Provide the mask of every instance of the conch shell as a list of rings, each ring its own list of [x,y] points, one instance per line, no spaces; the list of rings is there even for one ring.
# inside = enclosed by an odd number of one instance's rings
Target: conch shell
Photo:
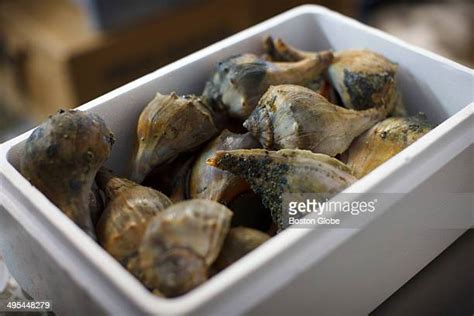
[[[261,99],[258,105],[248,119],[244,122],[244,126],[249,130],[252,135],[258,139],[265,149],[304,149],[331,156],[335,156],[347,150],[354,138],[361,134],[386,116],[386,112],[380,108],[372,108],[362,111],[351,110],[332,104],[320,95],[307,88],[294,85],[281,85],[279,86],[271,86]]]
[[[224,206],[214,201],[197,199],[177,203],[156,216],[150,223],[148,227],[139,251],[138,264],[141,279],[148,288],[157,290],[167,297],[173,297],[181,295],[189,291],[205,281],[208,276],[208,270],[219,254],[231,222],[232,212]]]
[[[239,194],[249,190],[250,189],[245,180],[229,172],[212,167],[206,164],[207,159],[213,155],[218,150],[246,149],[257,148],[261,147],[259,143],[249,133],[243,134],[237,134],[224,130],[221,134],[205,147],[194,164],[190,177],[189,190],[191,198],[207,199],[217,201],[224,204],[228,203]]]
[[[98,173],[97,178],[98,185],[105,193],[108,202],[105,210],[101,217],[97,226],[97,232],[98,240],[105,250],[121,263],[125,265],[131,257],[136,256],[144,233],[149,221],[156,215],[173,203],[162,193],[153,189],[139,185],[127,179],[113,176],[108,170],[102,168]]]
[[[419,116],[411,117],[396,117],[388,118],[374,126],[356,139],[350,147],[348,151],[347,165],[352,169],[357,177],[361,178],[386,161],[410,145],[431,130],[431,125],[423,118]]]
[[[284,222],[282,211],[282,194],[287,193],[310,193],[321,194],[328,198],[340,192],[357,180],[352,174],[351,169],[338,160],[323,154],[316,154],[309,151],[293,149],[285,149],[277,151],[269,151],[261,149],[244,150],[219,151],[208,160],[208,164],[233,173],[244,178],[250,185],[253,191],[260,195],[264,204],[270,209],[273,219],[280,229],[286,228],[289,224]]]
[[[330,64],[333,57],[331,52],[325,51],[316,57],[303,60],[296,62],[272,62],[264,60],[252,54],[244,54],[231,57],[219,63],[210,79],[206,84],[203,95],[215,110],[223,111],[232,117],[245,120],[255,107],[258,101],[270,85],[288,83],[304,85],[311,84],[313,80],[319,76]]]
[[[346,50],[335,53],[335,59],[328,69],[328,72],[331,83],[340,96],[345,107],[350,109],[361,110],[373,107],[381,108],[385,108],[388,114],[392,111],[399,96],[396,84],[397,65],[393,63],[381,55],[369,50]]]
[[[95,235],[89,207],[91,188],[97,171],[109,156],[114,142],[114,136],[105,123],[97,114],[72,110],[65,111],[61,110],[35,129],[26,141],[21,160],[21,173],[65,214],[94,239]]]
[[[132,172],[131,179],[139,184],[151,170],[158,166],[175,158],[178,154],[195,148],[208,140],[218,133],[218,131],[214,123],[212,112],[204,105],[199,97],[193,96],[186,96],[180,97],[173,93],[169,95],[164,95],[157,93],[155,98],[146,106],[140,116],[137,129],[138,145],[137,150],[132,165]]]

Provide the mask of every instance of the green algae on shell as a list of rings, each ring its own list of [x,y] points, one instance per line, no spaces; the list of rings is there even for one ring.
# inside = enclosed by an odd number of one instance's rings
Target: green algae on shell
[[[329,197],[340,192],[357,180],[352,174],[351,169],[338,160],[323,154],[316,154],[306,150],[290,149],[285,149],[277,151],[269,151],[261,149],[254,149],[244,150],[219,151],[207,161],[209,165],[231,172],[244,178],[250,185],[253,191],[260,195],[265,206],[270,209],[273,219],[281,230],[289,226],[283,221],[282,206],[284,193],[293,193],[297,194],[308,193],[320,194],[325,197]]]
[[[376,107],[384,107],[389,114],[393,109],[399,94],[396,82],[396,75],[398,66],[379,54],[369,50],[345,50],[336,53],[333,63],[328,67],[328,73],[331,83],[338,93],[345,107],[350,109],[361,110]]]

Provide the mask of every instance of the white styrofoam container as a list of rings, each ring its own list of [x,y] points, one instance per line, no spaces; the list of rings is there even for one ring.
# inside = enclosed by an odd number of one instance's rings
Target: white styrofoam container
[[[17,171],[20,146],[31,131],[0,145],[0,249],[12,274],[27,292],[36,299],[51,299],[56,313],[129,315],[142,314],[203,314],[226,315],[247,312],[257,315],[268,311],[275,314],[312,310],[322,314],[366,314],[377,306],[457,238],[466,229],[422,230],[403,230],[404,213],[395,211],[401,204],[387,205],[361,229],[288,229],[207,282],[182,297],[167,300],[155,297],[84,233]],[[128,161],[135,136],[135,126],[139,113],[156,92],[200,93],[215,63],[228,56],[239,53],[261,51],[261,37],[267,34],[281,37],[297,47],[309,50],[359,48],[370,48],[399,63],[399,77],[400,87],[410,112],[424,111],[432,122],[441,123],[422,139],[400,153],[346,190],[363,194],[370,191],[407,193],[416,190],[465,190],[473,176],[465,168],[472,167],[474,116],[473,94],[474,82],[472,70],[439,56],[410,45],[391,36],[319,6],[307,5],[296,8],[219,42],[115,90],[80,107],[101,115],[116,135],[117,140],[108,166],[120,172],[124,171],[124,162]],[[445,217],[432,214],[441,226]]]

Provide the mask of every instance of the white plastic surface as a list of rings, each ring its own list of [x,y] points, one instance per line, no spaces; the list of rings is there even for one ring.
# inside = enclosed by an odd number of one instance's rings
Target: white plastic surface
[[[6,288],[7,284],[10,277],[10,275],[1,255],[0,256],[0,295]]]
[[[29,294],[36,298],[51,298],[58,313],[131,315],[136,314],[238,314],[253,308],[257,311],[266,311],[290,301],[292,306],[305,305],[313,299],[310,293],[323,293],[325,289],[356,288],[362,280],[355,277],[339,280],[329,277],[312,278],[318,270],[329,271],[332,264],[352,261],[356,255],[371,259],[370,264],[379,270],[373,277],[364,270],[364,264],[353,264],[354,271],[347,275],[361,276],[373,283],[369,293],[354,293],[362,299],[354,303],[352,314],[367,314],[458,237],[463,230],[429,234],[419,231],[398,233],[396,229],[386,229],[396,209],[390,204],[362,229],[288,229],[201,286],[179,298],[168,300],[155,297],[94,242],[90,239],[24,178],[17,171],[20,143],[28,137],[28,132],[0,146],[0,237],[0,247],[13,275]],[[287,39],[289,43],[304,49],[321,49],[370,48],[399,63],[400,87],[410,112],[424,111],[432,122],[441,124],[417,142],[350,187],[347,191],[362,194],[372,191],[406,193],[417,188],[461,153],[469,158],[473,152],[466,149],[472,144],[474,134],[473,71],[446,59],[407,44],[393,37],[318,6],[301,6],[224,40],[128,84],[84,105],[79,109],[93,111],[102,116],[116,135],[117,140],[108,166],[123,173],[135,136],[135,124],[141,110],[156,92],[200,93],[215,63],[228,56],[242,52],[260,52],[262,35],[269,34]],[[352,311],[334,303],[336,296],[324,306],[315,307],[315,312],[333,311],[336,315]],[[381,251],[380,247],[391,247],[391,255],[410,255],[394,267],[388,256],[373,256]],[[304,292],[287,297],[286,288],[293,288]],[[450,182],[440,183],[440,189],[450,190]],[[378,240],[370,247],[363,247],[367,240]],[[377,281],[374,276],[386,275],[385,279]],[[461,159],[453,168],[467,162]],[[358,249],[357,255],[346,248]],[[461,173],[459,177],[470,177]]]

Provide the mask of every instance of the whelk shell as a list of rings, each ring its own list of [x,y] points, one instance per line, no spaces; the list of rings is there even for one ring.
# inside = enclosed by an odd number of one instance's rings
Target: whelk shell
[[[132,172],[131,179],[140,183],[150,171],[156,167],[177,157],[180,153],[191,150],[205,142],[214,136],[218,131],[214,123],[212,112],[206,107],[199,97],[193,96],[178,97],[174,92],[169,95],[164,95],[157,93],[155,98],[145,107],[140,116],[137,129],[138,145],[132,164]]]
[[[228,115],[240,119],[246,119],[255,107],[260,98],[270,85],[288,83],[304,85],[311,84],[329,65],[333,57],[331,52],[327,51],[322,53],[316,57],[303,60],[296,62],[272,62],[264,60],[252,54],[244,54],[231,57],[219,63],[210,79],[206,84],[203,95],[214,108],[219,111],[224,111]]]
[[[207,165],[206,161],[210,157],[218,150],[246,149],[262,147],[249,133],[243,134],[236,134],[224,129],[224,131],[203,149],[193,166],[190,178],[189,189],[191,198],[197,198],[213,200],[224,204],[228,203],[236,196],[250,189],[245,180],[227,171],[224,171]]]
[[[180,202],[170,207],[153,218],[148,227],[139,250],[138,264],[142,280],[147,287],[157,290],[167,297],[173,297],[184,294],[205,281],[208,276],[208,269],[218,256],[231,222],[232,212],[224,206],[214,201],[197,199]]]
[[[97,226],[97,234],[100,244],[115,258],[124,265],[129,259],[136,255],[144,233],[151,218],[172,204],[172,202],[162,193],[153,189],[139,185],[127,179],[113,176],[111,172],[102,168],[98,173],[97,178],[98,185],[105,193],[108,202],[105,210],[101,217]]]
[[[270,209],[273,218],[280,230],[286,228],[287,224],[283,222],[282,209],[282,194],[287,193],[310,193],[321,194],[325,197],[331,197],[344,189],[357,180],[352,174],[351,169],[338,160],[323,154],[316,154],[309,151],[293,149],[285,149],[277,151],[269,151],[261,149],[244,150],[219,151],[208,160],[208,164],[231,172],[244,178],[250,185],[253,191],[260,195],[264,204]]]
[[[393,63],[381,55],[369,50],[346,50],[335,53],[335,57],[333,63],[328,67],[329,80],[340,96],[343,103],[346,108],[361,110],[373,107],[383,107],[388,114],[392,111],[399,96],[396,84],[397,65]]]
[[[89,201],[92,185],[97,171],[109,156],[114,142],[113,135],[104,122],[97,114],[73,110],[61,111],[52,116],[35,129],[26,141],[21,160],[21,173],[65,214],[94,239],[95,235],[89,207]]]
[[[248,119],[244,122],[244,126],[248,129],[253,136],[257,138],[265,149],[304,149],[319,153],[326,154],[333,157],[345,151],[356,137],[386,117],[386,112],[380,108],[372,108],[361,111],[351,110],[332,104],[319,94],[307,88],[294,85],[281,85],[279,86],[271,86],[261,99],[258,105]]]
[[[380,165],[410,145],[431,130],[431,126],[424,118],[417,116],[411,117],[396,117],[388,118],[382,121],[357,138],[350,147],[348,151],[347,165],[351,167],[357,177],[361,178]]]

